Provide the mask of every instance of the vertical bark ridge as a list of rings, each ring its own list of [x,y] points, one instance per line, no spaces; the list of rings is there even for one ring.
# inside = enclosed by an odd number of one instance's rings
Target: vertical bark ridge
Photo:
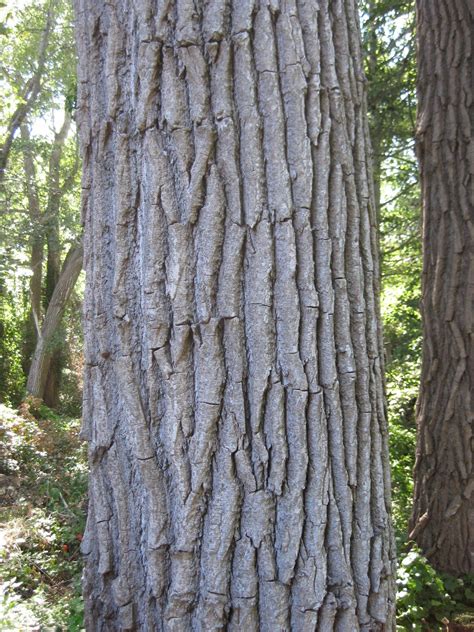
[[[75,0],[79,28],[81,140],[85,162],[84,191],[88,285],[85,306],[87,360],[83,435],[90,441],[91,481],[90,508],[85,543],[86,629],[195,630],[390,630],[393,625],[393,551],[383,477],[387,477],[386,435],[376,301],[377,274],[360,55],[354,2],[285,2],[210,0],[206,3],[124,0],[112,6]]]
[[[412,535],[434,567],[456,574],[472,572],[474,568],[474,519],[472,499],[473,481],[472,437],[473,417],[471,389],[474,377],[472,358],[472,292],[474,241],[472,191],[472,29],[473,13],[469,1],[441,2],[434,6],[421,0],[417,5],[419,64],[419,99],[417,141],[422,183],[424,261],[422,291],[424,337],[421,387],[417,412],[418,436],[415,476],[414,510],[411,523]]]

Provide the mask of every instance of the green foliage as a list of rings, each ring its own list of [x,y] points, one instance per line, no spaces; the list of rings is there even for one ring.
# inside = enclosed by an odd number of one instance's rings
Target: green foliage
[[[416,441],[415,405],[418,393],[421,362],[421,316],[419,311],[421,266],[421,242],[404,242],[395,260],[388,251],[388,244],[398,239],[403,240],[401,235],[403,224],[392,224],[392,230],[382,234],[382,242],[384,247],[382,307],[386,360],[387,399],[390,429],[390,442],[392,473],[392,491],[394,523],[399,550],[403,548],[407,533],[413,493],[413,473]],[[384,221],[390,224],[391,216],[388,212]],[[402,213],[398,207],[397,212]]]
[[[12,293],[8,292],[2,284],[0,278],[0,401],[10,405],[15,405],[19,403],[24,391],[24,376],[21,363],[22,323],[18,321],[17,315],[14,310]]]
[[[412,475],[416,442],[415,431],[411,429],[402,428],[396,424],[392,424],[390,438],[390,446],[392,470],[392,506],[393,518],[397,547],[399,551],[403,550],[406,543],[406,539],[408,530],[408,522],[411,510],[413,493],[413,482]]]
[[[0,462],[0,473],[2,485],[2,504],[0,510],[2,538],[7,544],[0,554],[0,583],[3,589],[3,599],[0,603],[0,629],[26,630],[41,624],[41,629],[82,630],[82,601],[80,595],[81,560],[79,547],[84,527],[87,471],[84,447],[78,438],[79,421],[54,414],[39,401],[30,398],[21,406],[21,415],[4,406],[0,406],[0,428],[2,447]]]
[[[413,142],[415,121],[415,86],[416,74],[414,24],[414,0],[362,0],[361,5],[363,24],[363,44],[365,52],[365,71],[369,83],[368,98],[368,111],[371,136],[374,147],[376,165],[383,162],[396,152],[397,145],[405,146]]]
[[[417,550],[413,550],[400,560],[397,581],[398,628],[402,630],[422,630],[427,621],[428,612],[439,624],[446,615],[448,610],[453,604],[450,596],[446,593],[443,583],[436,573],[427,563]]]
[[[462,613],[465,621],[470,618],[471,623],[474,623],[474,575],[459,578],[455,578],[442,573],[437,573],[414,546],[400,561],[397,582],[397,606],[398,610],[397,625],[397,630],[412,630],[416,631],[441,629],[442,625],[454,620]]]
[[[8,117],[21,101],[25,86],[38,67],[38,53],[45,28],[48,10],[52,11],[53,27],[49,38],[41,91],[35,109],[37,116],[48,113],[52,104],[58,103],[67,95],[72,95],[76,85],[75,64],[75,50],[72,3],[67,0],[37,0],[33,2],[25,2],[17,8],[15,1],[10,0],[7,4],[11,10],[7,11],[4,21],[5,28],[9,33],[2,43],[0,78],[5,88],[0,105],[1,118]]]

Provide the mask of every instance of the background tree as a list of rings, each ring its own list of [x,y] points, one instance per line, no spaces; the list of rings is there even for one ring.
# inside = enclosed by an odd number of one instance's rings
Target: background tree
[[[42,325],[38,332],[37,341],[29,373],[26,387],[28,393],[43,400],[50,406],[57,406],[59,395],[60,370],[58,348],[58,343],[54,344],[54,337],[57,336],[66,307],[82,268],[83,256],[82,241],[72,246],[66,257],[54,287],[53,293],[49,301]]]
[[[432,2],[417,0],[418,62],[418,122],[417,135],[422,187],[424,228],[423,233],[424,262],[423,267],[423,363],[417,415],[418,431],[414,506],[411,537],[416,540],[427,557],[436,568],[456,574],[474,572],[474,490],[472,438],[474,417],[472,399],[474,379],[474,350],[472,336],[474,249],[472,183],[472,118],[473,114],[472,33],[473,8],[470,0]]]
[[[85,302],[86,361],[83,435],[89,440],[91,477],[88,525],[84,539],[86,627],[136,629],[275,629],[376,630],[393,628],[393,544],[391,535],[387,438],[382,381],[382,350],[377,310],[378,272],[375,231],[376,219],[371,177],[358,18],[354,2],[300,2],[278,8],[266,3],[181,3],[176,14],[168,5],[159,11],[146,1],[116,5],[78,0],[79,105],[84,174],[85,244],[88,281]]]

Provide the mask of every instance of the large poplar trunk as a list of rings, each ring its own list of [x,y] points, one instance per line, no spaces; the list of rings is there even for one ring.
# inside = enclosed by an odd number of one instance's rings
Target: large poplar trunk
[[[474,572],[474,488],[472,443],[474,412],[473,399],[474,377],[474,235],[472,186],[473,158],[472,124],[473,118],[472,31],[474,13],[471,0],[439,0],[417,0],[418,26],[419,75],[418,148],[421,171],[424,227],[423,314],[423,357],[421,387],[417,411],[418,439],[415,469],[415,495],[411,534],[435,568],[457,574]]]
[[[85,554],[84,591],[87,630],[296,630],[392,630],[394,625],[394,551],[390,522],[390,488],[382,374],[382,352],[377,310],[378,266],[358,20],[353,0],[266,2],[213,0],[168,2],[75,0],[79,62],[79,119],[84,168],[85,265],[86,269],[84,435],[90,446],[90,504],[83,549]]]

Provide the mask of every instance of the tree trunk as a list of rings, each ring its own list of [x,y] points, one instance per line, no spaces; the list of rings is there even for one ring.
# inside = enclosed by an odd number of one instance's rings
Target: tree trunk
[[[82,268],[83,254],[82,244],[71,248],[66,258],[45,315],[28,376],[26,389],[28,393],[44,400],[45,389],[47,382],[53,351],[53,345],[54,337],[58,330],[69,298]]]
[[[31,273],[29,286],[30,302],[30,311],[26,325],[24,341],[22,365],[26,375],[29,371],[32,356],[36,347],[42,319],[42,307],[41,303],[42,291],[42,272],[44,248],[44,234],[42,224],[42,218],[41,207],[37,189],[36,172],[31,146],[30,130],[27,123],[23,123],[20,128],[23,147],[23,162],[25,177],[25,184],[31,227],[31,235],[30,239],[31,245],[30,263]]]
[[[423,315],[424,336],[421,387],[417,411],[418,439],[415,473],[415,492],[411,534],[435,568],[457,574],[474,572],[474,488],[472,443],[474,412],[472,396],[474,385],[473,311],[474,291],[474,234],[472,188],[473,159],[472,146],[473,95],[472,70],[472,22],[474,15],[471,0],[444,0],[434,3],[429,0],[417,0],[419,67],[418,151],[421,169],[424,226]]]
[[[90,504],[83,549],[86,557],[84,587],[86,630],[296,630],[394,630],[394,550],[390,522],[390,487],[382,373],[382,350],[377,308],[378,278],[373,193],[368,162],[368,140],[358,18],[353,0],[270,2],[237,1],[177,2],[75,0],[79,62],[79,117],[84,169],[83,176],[86,266],[84,436],[90,443]]]
[[[45,297],[48,304],[52,296],[60,274],[61,264],[60,216],[60,207],[63,194],[60,185],[61,162],[64,146],[66,140],[70,129],[71,119],[70,115],[66,110],[64,120],[59,132],[56,133],[49,160],[48,179],[48,201],[45,214],[46,235],[48,250],[46,276]]]
[[[60,186],[61,162],[64,145],[70,130],[71,118],[69,113],[66,109],[63,124],[59,132],[55,134],[54,141],[49,160],[48,181],[48,201],[45,213],[47,252],[45,287],[45,301],[47,306],[53,294],[60,275],[61,267],[60,212],[60,208],[63,192]],[[43,396],[44,402],[52,408],[56,408],[59,402],[59,395],[61,382],[62,366],[64,362],[64,355],[62,345],[55,344],[51,350],[51,355],[49,363],[49,370]]]

